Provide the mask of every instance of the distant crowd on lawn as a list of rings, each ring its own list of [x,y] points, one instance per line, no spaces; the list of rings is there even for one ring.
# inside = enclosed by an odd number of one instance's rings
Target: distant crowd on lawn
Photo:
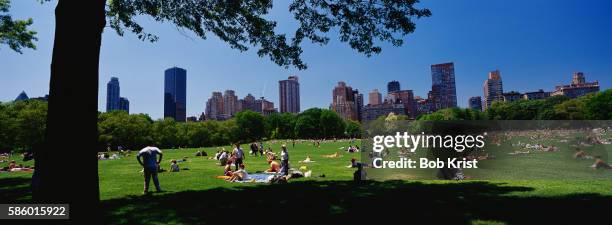
[[[254,142],[248,144],[249,154],[254,157],[264,157],[269,166],[266,170],[252,173],[247,172],[244,162],[246,156],[245,151],[239,143],[234,144],[232,152],[221,147],[213,156],[209,157],[207,152],[199,150],[195,153],[195,157],[207,157],[208,159],[218,161],[218,165],[223,168],[221,175],[215,177],[230,182],[249,182],[272,183],[286,183],[291,179],[312,176],[312,170],[308,170],[305,165],[297,169],[291,168],[290,163],[290,154],[288,145],[295,149],[296,144],[300,144],[306,142],[310,142],[315,149],[320,148],[322,142],[340,141],[338,139],[328,140],[322,139],[320,140],[291,140],[290,143],[283,143],[280,148],[280,152],[276,152],[271,148],[272,144],[277,144],[277,141],[270,141],[269,145],[266,147],[262,141]],[[148,146],[139,151],[136,157],[138,162],[143,168],[142,172],[144,176],[144,188],[143,193],[149,193],[150,180],[152,179],[155,187],[157,191],[162,191],[158,177],[158,173],[166,171],[160,165],[163,158],[163,152],[157,147]],[[359,163],[355,158],[352,158],[349,167],[358,169],[354,174],[355,180],[363,180],[365,177],[364,164]],[[187,161],[187,157],[180,160],[171,160],[169,172],[178,172],[186,169],[181,167],[178,163]],[[347,141],[351,144],[347,148],[342,147],[348,153],[354,153],[359,152],[356,138],[342,141]],[[302,164],[315,163],[309,155],[305,159],[298,162]],[[337,158],[341,157],[341,153],[337,152],[330,155],[324,155],[321,157],[332,158]],[[325,177],[325,174],[320,174],[319,177]]]

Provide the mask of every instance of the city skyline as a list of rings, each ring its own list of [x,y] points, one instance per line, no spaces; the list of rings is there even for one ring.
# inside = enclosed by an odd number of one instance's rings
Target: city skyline
[[[163,117],[163,80],[159,76],[160,71],[176,65],[189,70],[187,93],[187,116],[200,115],[208,98],[213,90],[234,89],[239,97],[250,93],[276,101],[279,97],[274,84],[292,74],[300,76],[302,110],[314,107],[327,108],[331,102],[329,91],[338,81],[343,80],[365,93],[374,88],[384,90],[388,81],[396,80],[402,83],[402,89],[413,90],[415,96],[427,97],[431,82],[430,65],[452,61],[455,65],[458,106],[466,108],[469,97],[482,95],[483,74],[498,69],[504,73],[504,89],[525,92],[543,89],[553,91],[555,86],[571,83],[568,78],[573,72],[582,71],[593,81],[598,80],[602,90],[610,88],[612,83],[612,31],[601,27],[612,27],[612,19],[605,9],[612,7],[611,1],[529,1],[517,2],[531,7],[507,7],[507,2],[483,1],[440,2],[430,1],[421,4],[433,11],[433,17],[417,21],[417,32],[407,37],[403,47],[395,48],[384,44],[382,54],[367,58],[357,53],[345,44],[334,40],[324,47],[304,47],[304,61],[310,65],[306,71],[278,67],[265,58],[260,58],[252,51],[240,53],[213,37],[207,40],[195,40],[165,24],[143,23],[149,31],[160,36],[159,42],[153,44],[139,41],[132,35],[120,37],[110,30],[104,30],[100,66],[100,81],[107,81],[112,76],[121,77],[122,93],[130,98],[132,113],[146,113],[155,118]],[[21,55],[4,48],[0,50],[0,61],[3,68],[0,77],[0,102],[11,101],[23,90],[32,96],[45,96],[48,92],[49,67],[54,26],[53,11],[55,4],[51,3],[35,6],[25,1],[12,1],[11,14],[16,18],[34,17],[33,29],[39,32],[38,50],[27,50]],[[279,29],[290,31],[292,24],[282,23],[290,19],[285,11],[286,2],[276,2],[271,16],[279,19]],[[105,82],[99,82],[99,111],[105,111]],[[496,33],[495,38],[491,38],[487,33]],[[572,32],[567,32],[570,25]]]

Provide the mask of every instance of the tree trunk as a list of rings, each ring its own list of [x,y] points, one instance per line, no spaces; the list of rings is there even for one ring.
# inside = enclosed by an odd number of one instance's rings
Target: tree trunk
[[[98,172],[96,153],[97,145],[97,119],[99,58],[102,34],[105,24],[105,0],[93,0],[81,1],[59,0],[55,10],[56,24],[51,69],[50,88],[47,121],[47,127],[44,147],[35,151],[35,173],[33,177],[33,198],[35,202],[44,203],[70,203],[70,216],[72,224],[85,224],[100,223]]]

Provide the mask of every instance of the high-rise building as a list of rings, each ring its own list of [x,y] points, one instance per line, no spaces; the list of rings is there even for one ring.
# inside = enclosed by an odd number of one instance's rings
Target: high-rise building
[[[129,105],[130,103],[128,99],[123,97],[120,97],[119,102],[119,110],[121,110],[126,111],[129,115]]]
[[[223,97],[221,92],[213,92],[211,98],[208,99],[206,104],[205,115],[206,113],[206,118],[212,120],[223,120],[227,118],[225,118]]]
[[[164,117],[169,117],[173,118],[177,121],[182,122],[186,122],[186,70],[178,67],[173,67],[165,70],[164,99]]]
[[[369,92],[368,97],[369,97],[369,101],[368,104],[371,105],[377,105],[382,104],[382,96],[378,89],[373,89],[373,90]]]
[[[400,91],[401,90],[399,81],[397,81],[393,80],[393,81],[388,82],[387,87],[388,94],[398,91]]]
[[[279,96],[280,112],[282,113],[286,112],[293,113],[300,113],[300,96],[299,81],[297,76],[289,76],[287,80],[283,80],[279,81]]]
[[[223,95],[223,110],[225,114],[228,118],[233,117],[238,111],[237,112],[238,99],[236,95],[234,90],[226,90]]]
[[[503,85],[501,75],[499,70],[496,70],[489,73],[488,78],[483,84],[484,98],[484,110],[491,106],[494,101],[504,101],[503,90]]]
[[[353,92],[355,101],[357,112],[357,118],[360,122],[361,121],[363,110],[364,105],[364,101],[363,94],[359,93],[359,90],[357,89]]]
[[[479,96],[474,96],[476,97],[471,97],[469,98],[469,102],[468,107],[471,109],[475,110],[482,111],[482,98]]]
[[[347,120],[359,121],[358,115],[357,103],[355,99],[355,92],[351,87],[346,85],[346,83],[341,81],[333,90],[332,94],[333,100],[330,109],[335,112],[341,117]]]
[[[403,104],[406,111],[404,114],[409,116],[411,118],[415,118],[418,114],[415,100],[414,99],[414,95],[412,90],[400,90],[389,93],[389,99],[394,103],[398,103]]]
[[[252,95],[249,92],[242,101],[242,110],[247,110],[256,111],[255,108],[255,104],[256,98]]]
[[[111,79],[107,84],[107,97],[106,112],[109,112],[115,110],[119,110],[120,108],[120,86],[119,81],[117,77],[111,77]]]
[[[572,83],[568,85],[564,85],[556,86],[555,91],[551,92],[551,96],[562,95],[566,96],[570,98],[576,98],[592,93],[599,92],[600,89],[598,81],[590,82],[586,82],[585,75],[581,72],[577,72],[573,74]]]
[[[431,66],[432,84],[432,100],[434,103],[434,111],[441,109],[448,108],[452,108],[457,107],[457,100],[456,89],[455,76],[454,63],[450,62],[452,63],[436,64]]]

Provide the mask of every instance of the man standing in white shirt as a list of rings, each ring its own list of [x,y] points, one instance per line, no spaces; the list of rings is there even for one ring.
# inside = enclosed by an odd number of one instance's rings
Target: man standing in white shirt
[[[137,159],[140,165],[143,166],[144,176],[145,180],[144,185],[144,189],[143,194],[147,194],[148,192],[150,180],[152,178],[157,191],[160,192],[162,191],[160,187],[157,174],[158,174],[158,164],[162,161],[163,155],[160,149],[156,147],[147,146],[138,152]],[[157,155],[159,155],[159,159],[157,159]]]
[[[236,143],[234,148],[233,153],[236,159],[234,163],[235,163],[235,170],[237,170],[239,169],[239,165],[243,164],[244,154],[243,150],[240,148],[240,144],[238,143]]]

